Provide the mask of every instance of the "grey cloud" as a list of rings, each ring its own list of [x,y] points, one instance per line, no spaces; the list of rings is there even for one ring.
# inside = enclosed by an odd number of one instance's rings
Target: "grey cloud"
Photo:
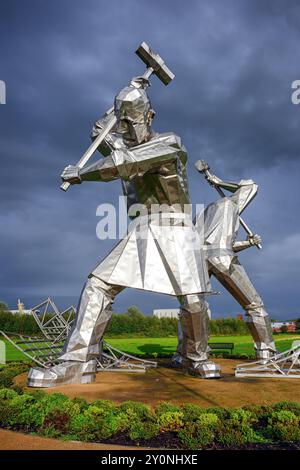
[[[193,169],[193,162],[200,157],[206,157],[217,174],[228,179],[253,178],[260,184],[260,194],[244,216],[263,236],[266,248],[260,253],[245,253],[242,258],[258,284],[267,304],[280,316],[297,312],[298,233],[300,229],[297,216],[300,197],[298,187],[300,141],[299,136],[300,108],[290,102],[291,82],[299,78],[298,53],[300,34],[300,8],[298,2],[262,1],[188,1],[142,2],[135,0],[129,2],[92,0],[85,2],[67,0],[47,2],[27,0],[21,10],[18,0],[4,0],[1,5],[0,34],[1,78],[7,82],[7,105],[0,107],[0,148],[1,168],[0,203],[2,232],[0,250],[0,297],[13,302],[20,294],[31,302],[41,294],[58,296],[63,303],[78,298],[85,276],[112,246],[113,242],[101,242],[95,238],[96,208],[100,202],[116,202],[121,189],[119,183],[81,185],[64,194],[59,191],[59,175],[66,164],[76,162],[89,144],[89,135],[92,122],[110,106],[117,91],[143,70],[143,65],[132,52],[143,39],[160,53],[177,78],[166,88],[153,77],[150,95],[157,114],[154,127],[160,131],[172,130],[182,136],[190,155],[189,171],[193,201],[207,203],[216,197]],[[175,305],[177,300],[155,295],[125,291],[115,305],[118,310],[135,303],[149,313],[155,305]],[[210,301],[218,314],[236,313],[240,309],[225,294]],[[285,251],[296,252],[295,256],[281,256],[282,271],[276,273],[275,249],[283,244]],[[266,265],[274,266],[271,277]]]

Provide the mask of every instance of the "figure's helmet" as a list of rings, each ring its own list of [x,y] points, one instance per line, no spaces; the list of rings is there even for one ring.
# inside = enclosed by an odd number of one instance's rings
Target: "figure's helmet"
[[[121,90],[121,91],[115,98],[114,109],[118,122],[117,129],[119,133],[121,133],[124,140],[128,146],[135,146],[150,139],[151,135],[151,122],[154,115],[155,114],[153,110],[145,89],[132,86],[128,86]]]

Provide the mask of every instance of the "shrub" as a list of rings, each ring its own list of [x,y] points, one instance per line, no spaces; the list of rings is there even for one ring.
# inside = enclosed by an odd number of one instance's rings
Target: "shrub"
[[[155,413],[158,417],[167,412],[179,412],[181,411],[181,407],[180,407],[168,402],[161,402],[157,404],[155,408]]]
[[[142,440],[148,440],[158,435],[159,435],[159,424],[154,421],[146,421],[144,422],[140,420],[137,420],[133,421],[128,430],[128,434],[130,438],[131,439],[138,442]]]
[[[278,441],[300,441],[300,430],[299,426],[300,420],[299,416],[296,416],[293,412],[286,410],[282,410],[280,411],[274,411],[268,420],[268,425],[265,431],[265,435],[274,439]]]
[[[69,429],[70,434],[81,440],[97,440],[106,439],[112,436],[117,431],[119,424],[119,420],[117,414],[117,407],[111,402],[102,400],[92,404],[81,413],[77,413],[71,417]]]
[[[229,417],[223,420],[217,430],[216,435],[216,441],[226,447],[234,447],[253,442],[261,442],[265,439],[255,431],[252,426],[257,422],[257,418],[253,414],[251,411],[239,408],[228,411]]]
[[[300,403],[296,402],[291,402],[281,401],[283,402],[278,402],[278,403],[274,405],[274,410],[278,411],[283,410],[285,410],[293,412],[296,416],[300,417]]]
[[[186,448],[193,449],[197,449],[202,447],[206,447],[214,442],[215,432],[219,421],[217,415],[210,413],[202,413],[195,422],[188,423],[179,431],[178,435],[181,442]]]
[[[144,420],[148,418],[153,418],[154,414],[150,407],[147,405],[143,403],[131,401],[124,401],[120,406],[120,408],[121,412],[126,413],[133,415],[134,415],[140,419]]]
[[[26,429],[34,428],[40,425],[42,421],[42,417],[41,413],[35,413],[34,406],[36,402],[34,395],[27,393],[20,395],[16,394],[9,400],[5,400],[1,401],[0,406],[0,421],[2,426],[13,427],[22,427]]]
[[[14,398],[18,394],[15,391],[11,389],[3,388],[4,389],[0,389],[0,402],[3,401],[10,400]]]
[[[182,406],[183,416],[184,423],[185,422],[192,422],[197,421],[202,414],[206,412],[206,410],[198,405],[190,403],[187,403]]]
[[[13,379],[15,376],[20,374],[28,369],[28,365],[25,363],[10,363],[10,364],[3,366],[0,370],[0,389],[3,388],[8,388],[12,386],[13,386]]]
[[[183,416],[184,416],[183,412],[177,411],[165,411],[167,412],[161,414],[158,418],[158,421],[160,432],[166,432],[168,431],[175,432],[182,428],[184,423],[183,420]]]
[[[118,419],[118,430],[125,433],[133,440],[137,441],[150,439],[159,434],[159,426],[155,414],[150,407],[142,403],[130,401],[126,401],[120,405]]]

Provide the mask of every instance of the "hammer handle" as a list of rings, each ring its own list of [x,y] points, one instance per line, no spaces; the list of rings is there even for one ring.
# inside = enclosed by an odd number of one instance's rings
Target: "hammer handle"
[[[83,168],[97,149],[101,143],[106,137],[118,120],[114,114],[107,124],[98,135],[87,150],[86,151],[76,165],[79,169]],[[70,185],[70,183],[66,181],[62,183],[60,187],[63,191],[67,191]]]

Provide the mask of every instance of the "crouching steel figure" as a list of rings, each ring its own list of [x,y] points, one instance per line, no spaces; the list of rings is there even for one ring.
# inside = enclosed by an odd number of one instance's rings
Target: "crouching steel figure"
[[[189,201],[186,171],[187,153],[178,136],[172,133],[157,134],[150,128],[154,114],[145,88],[150,84],[142,77],[137,77],[116,96],[113,109],[106,113],[94,126],[93,137],[97,136],[114,113],[117,119],[116,124],[99,149],[105,158],[80,170],[73,166],[67,166],[62,175],[63,180],[73,184],[89,181],[105,182],[121,178],[124,194],[127,198],[129,215],[134,219],[128,234],[91,273],[81,295],[74,326],[65,344],[60,364],[49,369],[33,368],[29,374],[29,386],[48,387],[66,383],[86,383],[94,380],[96,369],[96,358],[100,355],[99,345],[111,316],[111,307],[116,295],[126,287],[134,288],[177,296],[182,303],[183,316],[188,319],[185,326],[187,341],[181,353],[187,369],[204,377],[219,377],[219,367],[207,359],[207,337],[202,338],[208,319],[204,293],[211,292],[208,272],[199,236],[189,214],[184,210]],[[134,218],[138,210],[141,214]]]
[[[209,205],[204,212],[198,215],[195,221],[195,225],[201,237],[204,237],[205,250],[209,274],[215,276],[218,280],[237,301],[242,306],[246,313],[247,324],[254,341],[257,359],[267,359],[276,352],[272,336],[271,321],[264,307],[263,301],[255,289],[243,267],[240,263],[236,253],[240,251],[260,243],[262,239],[257,235],[252,236],[243,241],[236,241],[239,224],[239,216],[256,195],[258,187],[252,180],[243,180],[238,183],[224,182],[212,174],[207,179],[211,185],[228,190],[234,194],[230,197],[224,197]],[[181,314],[178,330],[178,344],[177,351],[173,359],[175,365],[184,365],[187,357],[189,357],[189,344],[193,329],[190,324],[193,316],[187,315],[183,309],[183,314]],[[209,324],[207,320],[197,326],[198,334],[202,339],[203,347],[208,352],[207,344],[209,333]],[[201,306],[207,313],[203,313],[202,318],[208,319],[210,315],[208,304],[202,302]],[[184,298],[183,303],[192,304],[193,295]],[[200,327],[203,333],[198,332]]]

